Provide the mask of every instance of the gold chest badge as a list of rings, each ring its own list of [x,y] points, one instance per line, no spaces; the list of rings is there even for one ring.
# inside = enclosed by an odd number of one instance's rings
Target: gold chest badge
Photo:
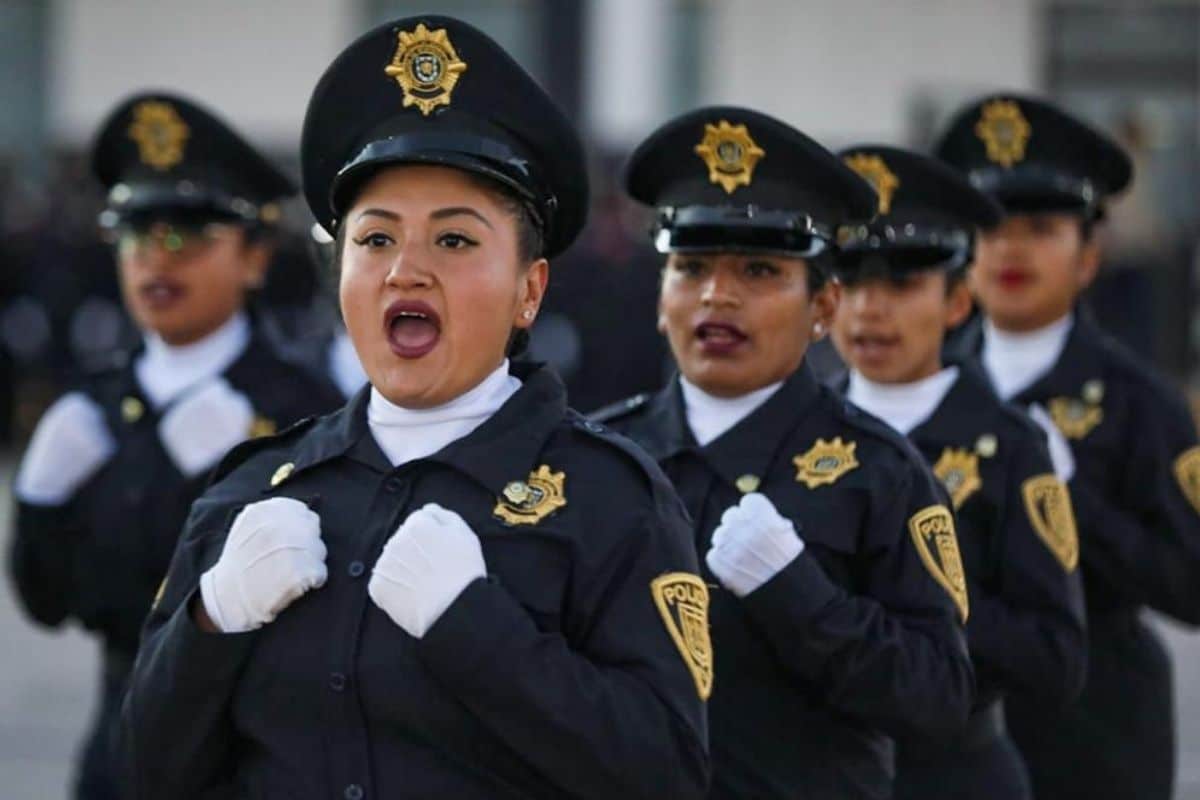
[[[1068,573],[1073,572],[1077,566],[1079,554],[1078,534],[1069,494],[1063,483],[1053,474],[1044,474],[1027,479],[1022,483],[1021,491],[1028,517],[1035,531]]]
[[[533,525],[567,504],[564,492],[565,473],[552,471],[548,465],[542,465],[523,481],[513,481],[506,485],[493,510],[494,516],[510,525]]]
[[[706,124],[702,141],[694,147],[694,151],[704,162],[708,169],[710,182],[720,185],[728,194],[732,194],[738,186],[750,185],[755,167],[766,152],[754,142],[745,124],[733,125],[722,119],[717,125]]]
[[[651,582],[651,592],[666,628],[694,679],[700,699],[706,700],[710,697],[713,684],[713,655],[708,620],[709,598],[708,588],[702,579],[694,574],[675,572],[659,576]]]
[[[965,623],[969,614],[969,603],[964,569],[958,547],[953,516],[944,505],[934,505],[917,512],[909,520],[908,524],[911,536],[921,559],[929,573],[948,593],[958,609],[961,619]]]
[[[146,100],[133,107],[133,121],[128,130],[128,136],[137,143],[140,161],[156,170],[165,171],[180,163],[184,157],[185,144],[190,135],[190,129],[170,103]]]
[[[856,153],[844,158],[845,164],[870,184],[878,196],[878,210],[881,215],[890,213],[891,202],[895,192],[901,186],[898,178],[888,167],[882,158],[878,155],[862,153]]]
[[[385,68],[385,73],[396,80],[403,93],[403,107],[416,105],[422,114],[427,116],[439,105],[450,106],[452,93],[462,73],[466,71],[468,65],[459,59],[445,29],[430,31],[422,22],[412,31],[399,31],[398,45],[390,63]]]
[[[987,159],[1006,168],[1024,160],[1027,143],[1032,133],[1031,127],[1016,101],[994,100],[983,106],[980,118],[975,127],[975,134],[985,143]]]
[[[958,510],[968,498],[982,487],[979,471],[979,456],[963,448],[945,448],[933,468],[934,473],[943,484],[950,495],[954,509]]]
[[[840,436],[828,441],[818,438],[812,448],[802,455],[798,455],[792,458],[797,470],[796,480],[804,484],[810,489],[834,483],[843,475],[859,466],[855,453],[857,442],[844,443]]]
[[[1196,511],[1200,514],[1200,446],[1195,446],[1178,455],[1173,464],[1173,470],[1177,481],[1184,495]]]
[[[1066,439],[1083,439],[1103,420],[1103,408],[1096,402],[1089,402],[1085,399],[1070,397],[1054,397],[1048,402],[1048,411],[1055,425]]]

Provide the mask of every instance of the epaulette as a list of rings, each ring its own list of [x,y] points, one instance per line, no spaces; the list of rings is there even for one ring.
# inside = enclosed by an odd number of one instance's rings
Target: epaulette
[[[586,415],[589,419],[595,422],[604,424],[624,417],[636,411],[648,403],[652,396],[650,393],[641,393],[601,408]]]

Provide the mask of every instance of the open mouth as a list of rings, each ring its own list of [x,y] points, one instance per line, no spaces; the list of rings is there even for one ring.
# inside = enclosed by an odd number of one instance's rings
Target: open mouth
[[[885,360],[890,357],[900,343],[899,337],[876,334],[856,334],[849,337],[854,360],[874,363]]]
[[[156,278],[139,285],[137,292],[138,297],[152,310],[159,311],[168,309],[184,298],[187,294],[184,286],[174,281],[164,278]]]
[[[997,281],[1003,288],[1019,288],[1024,286],[1032,281],[1032,275],[1024,269],[1013,267],[1005,267],[1000,270],[997,276]]]
[[[702,349],[706,354],[721,355],[732,353],[749,340],[749,336],[744,331],[734,324],[721,322],[702,322],[695,328],[695,335]]]
[[[441,328],[440,316],[427,304],[420,301],[402,301],[393,302],[387,309],[384,316],[384,327],[389,345],[394,353],[401,358],[413,359],[423,357],[435,348],[440,338]]]

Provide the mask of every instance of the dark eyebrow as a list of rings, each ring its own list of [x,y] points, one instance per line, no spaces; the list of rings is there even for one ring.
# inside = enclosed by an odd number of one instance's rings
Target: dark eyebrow
[[[473,216],[490,229],[493,227],[488,220],[476,210],[468,207],[449,207],[436,210],[430,214],[430,219],[442,219],[453,216],[460,215],[466,215]]]
[[[356,219],[360,219],[365,216],[379,216],[394,221],[399,221],[400,219],[399,215],[387,210],[375,208],[369,208],[364,210],[357,215]]]

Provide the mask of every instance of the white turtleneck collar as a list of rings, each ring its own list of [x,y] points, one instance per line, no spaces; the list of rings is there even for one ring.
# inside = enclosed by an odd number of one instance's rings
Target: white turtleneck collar
[[[734,398],[718,397],[707,393],[682,377],[679,378],[687,421],[696,440],[703,447],[716,439],[758,408],[782,386],[782,381]]]
[[[423,409],[408,409],[392,403],[372,386],[367,409],[367,419],[370,432],[391,464],[395,466],[429,456],[470,433],[494,414],[521,386],[521,381],[509,373],[508,359],[472,389],[442,405]]]
[[[249,343],[251,334],[249,321],[244,312],[239,311],[219,328],[203,338],[188,345],[172,346],[156,334],[147,333],[144,338],[144,352],[137,358],[134,368],[137,381],[154,407],[161,409],[190,387],[221,374],[238,359]]]
[[[951,366],[920,380],[909,383],[888,384],[871,381],[855,370],[850,373],[847,397],[852,403],[879,418],[901,433],[907,436],[912,430],[931,416],[958,378],[958,367]]]
[[[1002,399],[1007,400],[1031,385],[1054,366],[1062,353],[1074,322],[1074,314],[1070,314],[1038,330],[1018,333],[999,330],[989,319],[984,321],[983,336],[982,362],[995,388]]]

